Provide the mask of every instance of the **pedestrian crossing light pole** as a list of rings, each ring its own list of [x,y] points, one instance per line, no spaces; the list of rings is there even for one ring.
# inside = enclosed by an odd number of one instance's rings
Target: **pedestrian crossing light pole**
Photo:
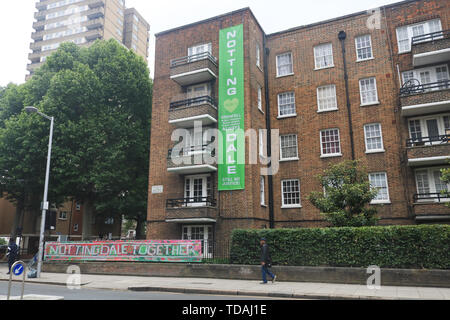
[[[48,195],[49,174],[50,168],[51,154],[53,133],[54,117],[50,117],[38,111],[38,109],[32,106],[28,106],[30,107],[25,107],[25,111],[29,113],[36,113],[50,121],[50,130],[48,150],[46,170],[45,184],[44,189],[44,193],[42,207],[42,213],[40,231],[39,247],[39,251],[37,269],[37,276],[39,279],[41,273],[42,265],[42,260],[44,248],[43,249],[45,228],[46,211],[49,210]]]

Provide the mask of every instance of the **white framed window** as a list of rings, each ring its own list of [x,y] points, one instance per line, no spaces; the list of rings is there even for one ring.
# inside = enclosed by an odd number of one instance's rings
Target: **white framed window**
[[[316,70],[326,68],[334,67],[334,66],[332,44],[333,43],[325,43],[327,44],[322,44],[314,47],[315,68]]]
[[[415,37],[432,33],[442,31],[442,27],[440,19],[431,20],[415,24],[400,27],[396,29],[398,49],[398,54],[411,51],[411,46],[412,38]],[[431,37],[429,39],[425,39],[420,42],[424,42],[434,40]],[[438,39],[443,36],[436,35],[434,39]]]
[[[300,190],[300,181],[297,179],[290,179],[286,180],[282,180],[281,182],[282,200],[282,208],[297,208],[301,207]]]
[[[417,192],[417,201],[422,202],[428,201],[432,202],[436,202],[440,201],[449,202],[450,198],[449,197],[445,198],[441,193],[450,191],[450,183],[447,183],[442,180],[442,175],[441,168],[436,168],[431,168],[419,169],[415,171],[416,182]]]
[[[204,54],[208,53],[212,55],[212,43],[205,43],[207,44],[202,44],[194,46],[188,48],[188,56],[190,57],[190,61],[196,61],[205,58]]]
[[[262,90],[261,86],[258,85],[257,90],[257,105],[259,110],[262,111],[263,111],[262,102]]]
[[[277,77],[280,77],[290,75],[294,74],[293,73],[293,67],[292,54],[293,53],[290,52],[282,54],[276,56]]]
[[[78,224],[74,224],[73,227],[73,231],[78,232],[79,228],[79,225]]]
[[[375,77],[369,77],[371,78],[367,78],[359,80],[360,94],[361,102],[361,106],[370,105],[379,103],[378,98],[376,81]]]
[[[261,68],[261,52],[260,45],[258,44],[256,44],[256,66],[260,68]]]
[[[437,144],[441,144],[445,141],[444,136],[450,133],[450,114],[444,114],[442,115],[435,115],[425,116],[417,118],[413,118],[409,120],[409,133],[411,146],[421,146],[425,145],[427,146]]]
[[[280,135],[280,160],[283,161],[294,160],[298,160],[298,146],[297,135],[295,134],[290,134],[288,135]]]
[[[284,93],[278,94],[278,117],[280,118],[287,117],[296,116],[295,96],[294,92],[288,92]]]
[[[371,202],[372,204],[383,203],[390,203],[387,176],[386,172],[381,172],[377,173],[370,173],[369,175],[369,179],[371,187],[371,188],[379,190],[377,195]]]
[[[262,176],[260,178],[260,204],[263,206],[265,206],[265,178],[266,177]]]
[[[67,212],[65,211],[61,211],[60,210],[58,219],[61,220],[67,220]]]
[[[76,211],[80,211],[81,209],[81,203],[80,202],[76,202]]]
[[[432,91],[437,90],[448,89],[449,85],[448,81],[450,78],[448,67],[445,65],[439,65],[435,66],[417,69],[402,72],[402,79],[404,84],[410,80],[415,79],[419,82],[420,85],[426,85],[432,83],[442,82],[442,84],[438,85],[428,88],[425,86],[421,88],[425,91]]]
[[[371,36],[369,35],[362,35],[364,36],[359,36],[355,38],[355,44],[357,59],[357,61],[362,61],[372,59],[373,57],[371,38]]]
[[[263,129],[259,129],[259,155],[260,157],[264,157],[266,154],[266,148],[265,150],[266,143],[265,139],[266,135],[264,130]]]
[[[321,112],[328,111],[337,110],[336,86],[334,85],[329,85],[325,86],[322,86],[317,88],[317,93],[318,111]]]
[[[321,155],[321,157],[326,157],[339,156],[343,155],[341,153],[340,138],[339,129],[335,128],[332,129],[320,130]]]
[[[381,124],[379,123],[375,123],[371,124],[368,124],[364,126],[365,141],[366,149],[366,153],[384,152],[386,150],[384,150],[382,134]]]

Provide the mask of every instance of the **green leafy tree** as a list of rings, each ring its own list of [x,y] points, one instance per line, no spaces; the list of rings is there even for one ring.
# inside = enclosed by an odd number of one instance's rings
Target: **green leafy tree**
[[[12,110],[10,115],[5,115],[4,127],[0,133],[0,168],[4,173],[1,178],[2,188],[12,200],[36,208],[42,196],[49,128],[49,122],[39,116],[26,114],[22,111],[24,106],[33,105],[47,115],[55,117],[49,196],[49,201],[58,205],[69,198],[84,202],[86,212],[107,217],[118,217],[123,215],[142,224],[146,221],[146,206],[149,153],[152,86],[147,65],[143,59],[113,40],[98,41],[88,48],[82,48],[70,43],[63,44],[30,79],[17,90],[21,93],[16,109],[9,101],[4,102]]]
[[[336,227],[349,226],[355,227],[376,225],[377,220],[376,215],[377,209],[368,205],[376,196],[378,191],[371,188],[367,173],[364,169],[360,168],[358,161],[345,161],[331,166],[325,172],[317,177],[325,191],[323,192],[313,192],[309,195],[309,199],[314,206],[319,209],[326,220]]]
[[[442,173],[441,179],[448,184],[450,184],[450,166],[449,168],[445,168],[441,169],[441,175]],[[443,194],[449,194],[450,190],[445,190],[447,191],[443,191]],[[448,201],[445,205],[450,208],[450,204]],[[450,160],[449,163],[450,165]]]

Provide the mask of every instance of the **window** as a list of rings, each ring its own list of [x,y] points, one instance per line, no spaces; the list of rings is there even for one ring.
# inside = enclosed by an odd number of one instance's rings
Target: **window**
[[[442,196],[442,192],[450,191],[450,184],[445,183],[442,179],[442,175],[441,168],[429,168],[425,169],[420,169],[415,172],[416,179],[417,193],[417,201],[424,201],[426,200],[431,201],[450,201],[450,197],[446,197]]]
[[[415,37],[425,35],[431,33],[442,31],[441,21],[438,19],[428,21],[417,24],[400,27],[396,29],[398,46],[398,52],[401,53],[408,52],[411,50],[411,46],[412,38]],[[430,37],[429,39],[424,39],[420,41],[429,41],[434,40]],[[438,33],[434,38],[443,38]]]
[[[81,210],[81,203],[80,202],[76,202],[76,210],[79,211]]]
[[[409,81],[414,79],[419,81],[413,84],[418,85],[424,85],[432,83],[440,83],[440,84],[431,88],[426,86],[419,88],[425,91],[441,90],[449,88],[450,85],[449,80],[450,78],[447,66],[445,65],[440,65],[431,67],[416,69],[402,72],[403,84]]]
[[[188,48],[188,56],[190,57],[189,61],[193,62],[194,61],[200,60],[206,58],[207,53],[211,54],[212,52],[212,46],[211,42],[206,44],[202,44],[194,46]]]
[[[319,112],[326,111],[337,110],[336,88],[336,86],[334,85],[327,85],[329,86],[324,86],[317,88],[317,92],[318,110]]]
[[[260,178],[260,204],[264,206],[265,204],[265,178],[266,177],[262,176]]]
[[[265,146],[265,131],[264,133],[263,129],[259,129],[259,153],[260,157],[264,157],[266,153]]]
[[[410,138],[408,146],[419,146],[439,144],[445,143],[445,139],[443,136],[450,133],[450,115],[433,115],[409,120],[409,130]]]
[[[283,117],[296,116],[296,114],[295,97],[294,92],[286,92],[288,93],[283,93],[278,95],[278,107],[279,117]]]
[[[331,43],[327,43],[329,44],[324,44],[314,47],[315,69],[320,69],[332,67],[334,66],[333,58],[332,45]]]
[[[376,80],[373,76],[372,78],[361,79],[359,82],[360,90],[361,104],[362,106],[366,105],[377,104],[379,103],[378,98],[377,91]]]
[[[122,19],[118,18],[118,20],[117,21],[120,26],[123,26],[123,22]]]
[[[385,151],[383,145],[381,126],[378,122],[374,124],[369,124],[364,126],[365,139],[366,149],[366,153],[377,152],[383,152]]]
[[[301,207],[300,194],[300,181],[297,179],[293,179],[289,180],[282,180],[281,184],[282,192],[282,208],[290,208]]]
[[[261,62],[260,51],[260,47],[258,43],[256,46],[256,66],[260,68],[261,68]]]
[[[277,77],[279,77],[293,74],[292,54],[290,53],[286,53],[284,54],[279,55],[276,57],[277,69]]]
[[[79,225],[78,224],[74,224],[73,229],[74,232],[78,232],[79,228]]]
[[[366,60],[373,58],[372,50],[371,37],[370,35],[363,35],[365,36],[360,36],[355,38],[355,44],[357,56],[357,61],[361,61]]]
[[[289,134],[291,135],[281,135],[280,138],[280,160],[298,160],[298,152],[297,135],[293,134]]]
[[[378,190],[378,192],[377,196],[373,199],[371,203],[373,204],[378,203],[390,203],[389,196],[387,179],[387,175],[384,171],[380,173],[373,173],[369,174],[369,179],[371,187]]]
[[[67,220],[67,212],[65,211],[60,211],[59,213],[59,217],[57,217],[61,220]]]
[[[341,156],[340,141],[339,129],[326,129],[328,130],[323,130],[320,132],[321,140],[321,157],[337,156]]]
[[[257,101],[258,109],[261,111],[263,111],[262,104],[262,90],[261,86],[258,85],[257,92]]]
[[[114,218],[110,217],[108,218],[106,218],[104,222],[105,225],[113,225],[114,223]]]

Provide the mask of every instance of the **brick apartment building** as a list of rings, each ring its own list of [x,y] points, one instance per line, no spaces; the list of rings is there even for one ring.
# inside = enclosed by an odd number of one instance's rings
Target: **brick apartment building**
[[[350,159],[359,159],[368,171],[371,184],[380,191],[372,205],[377,206],[381,224],[449,223],[450,210],[442,204],[450,200],[438,193],[450,187],[439,179],[439,169],[448,166],[446,161],[450,159],[450,89],[449,64],[450,60],[449,3],[444,0],[401,1],[400,3],[266,35],[251,10],[247,8],[156,34],[154,94],[152,121],[147,235],[149,239],[199,239],[212,241],[228,239],[232,230],[238,228],[318,227],[327,225],[320,213],[307,199],[310,192],[323,190],[315,177],[331,164]],[[220,30],[243,24],[244,72],[244,130],[256,129],[261,158],[279,153],[279,171],[273,175],[260,174],[266,166],[263,161],[251,165],[249,159],[254,151],[246,139],[245,189],[218,192],[220,166],[205,160],[179,163],[180,158],[192,160],[199,154],[217,155],[209,146],[212,140],[204,134],[195,135],[195,121],[201,121],[204,130],[217,127],[220,121],[219,93],[221,77],[219,70],[221,65],[219,39]],[[173,156],[173,149],[177,142],[171,141],[172,133],[179,128],[190,130],[180,154]],[[265,129],[269,135],[279,129],[279,140],[274,144],[258,132]]]

